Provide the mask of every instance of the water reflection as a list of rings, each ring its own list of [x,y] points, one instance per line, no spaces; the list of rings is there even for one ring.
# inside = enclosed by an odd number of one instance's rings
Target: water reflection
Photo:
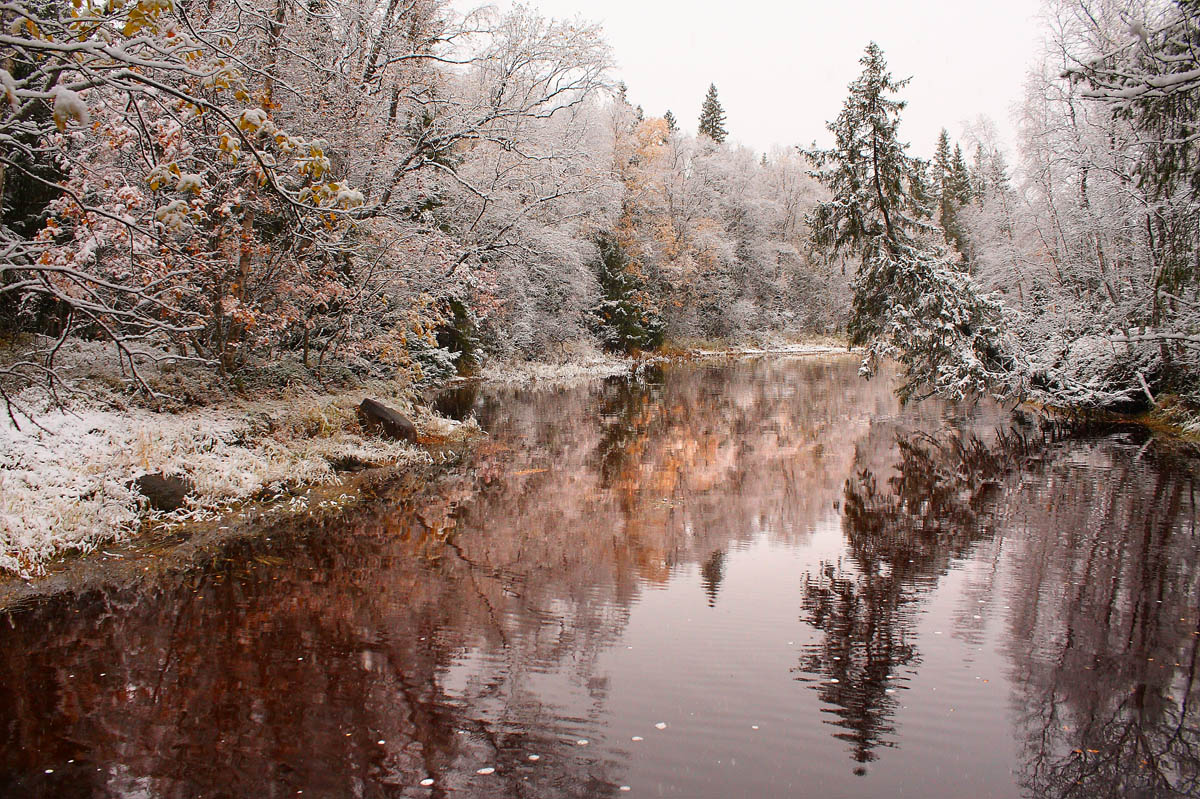
[[[1003,708],[959,704],[946,748],[993,729],[1020,745],[1015,762],[981,785],[994,796],[1184,796],[1197,794],[1196,630],[1200,572],[1190,462],[1121,437],[1046,446],[1030,431],[996,437],[996,410],[927,404],[900,411],[885,383],[861,381],[851,359],[679,367],[567,391],[501,391],[463,399],[491,434],[453,468],[381,487],[371,502],[320,521],[295,521],[220,546],[198,565],[43,601],[0,617],[0,796],[593,796],[619,795],[630,782],[640,794],[786,796],[811,783],[839,796],[877,795],[899,785],[931,797],[957,795],[921,742],[936,725],[923,685],[955,680],[921,626],[928,613],[954,606],[954,640],[1004,660],[994,683],[1011,698]],[[765,736],[764,716],[786,733]]]
[[[1032,794],[1061,797],[1194,797],[1200,794],[1200,690],[1197,683],[1200,592],[1200,539],[1197,535],[1193,465],[1169,453],[1136,455],[1128,448],[1095,445],[1075,447],[1069,457],[1046,461],[1036,480],[1025,480],[997,509],[998,518],[1057,533],[1016,538],[1013,557],[1026,579],[1021,592],[1014,592],[1008,649],[1017,688],[1014,697],[1022,744],[1020,779]]]
[[[943,431],[940,439],[922,431],[897,436],[895,449],[898,459],[884,485],[871,468],[861,468],[845,483],[843,524],[848,547],[848,563],[821,563],[816,572],[805,575],[803,602],[805,619],[824,634],[818,644],[808,647],[801,658],[801,678],[818,682],[822,700],[842,731],[835,734],[852,745],[852,759],[863,764],[877,759],[876,747],[897,745],[892,719],[900,704],[896,698],[902,669],[920,664],[914,626],[919,603],[953,559],[963,557],[971,545],[992,532],[987,517],[980,514],[981,506],[1001,477],[1030,455],[1030,443],[1020,431],[1002,432],[991,447],[973,434]]]
[[[936,439],[924,433],[897,438],[898,461],[884,488],[872,470],[864,468],[846,483],[844,524],[849,562],[825,563],[805,576],[803,605],[806,620],[824,635],[801,656],[801,678],[814,682],[855,762],[876,760],[876,748],[902,745],[896,722],[905,672],[921,665],[916,618],[939,580],[984,540],[1006,541],[1010,553],[996,565],[992,584],[1007,583],[1008,628],[1004,650],[1010,659],[1019,752],[1019,783],[1029,797],[1192,797],[1200,795],[1200,694],[1196,682],[1200,580],[1193,461],[1139,436],[1130,441],[1126,432],[1101,441],[1050,443],[1016,430],[989,443],[957,432]],[[972,629],[961,630],[968,643],[982,642]]]

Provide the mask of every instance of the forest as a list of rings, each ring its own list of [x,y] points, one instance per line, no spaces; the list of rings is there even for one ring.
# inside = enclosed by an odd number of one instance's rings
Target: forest
[[[738,145],[713,85],[694,136],[682,131],[672,112],[648,113],[615,78],[601,28],[581,20],[548,20],[529,7],[462,13],[445,0],[75,1],[3,5],[3,116],[0,125],[0,332],[5,348],[0,387],[11,422],[33,411],[20,401],[28,385],[65,386],[55,356],[68,339],[105,341],[137,388],[154,391],[139,375],[146,362],[194,363],[228,380],[249,366],[293,358],[303,371],[333,371],[354,378],[400,374],[432,381],[493,357],[539,359],[583,339],[620,352],[649,351],[669,341],[754,339],[777,334],[843,334],[866,351],[865,372],[889,357],[904,364],[907,395],[983,393],[1073,407],[1190,409],[1200,402],[1200,300],[1195,281],[1200,254],[1199,5],[1191,1],[1055,0],[1046,6],[1046,52],[1030,69],[1015,160],[985,120],[954,140],[944,131],[929,161],[912,156],[899,131],[906,80],[892,77],[881,49],[870,43],[841,112],[829,125],[832,149],[797,146],[760,154]]]

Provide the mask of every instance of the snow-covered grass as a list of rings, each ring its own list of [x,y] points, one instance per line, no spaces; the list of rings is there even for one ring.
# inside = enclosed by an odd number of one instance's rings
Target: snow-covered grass
[[[103,543],[129,537],[150,517],[183,520],[216,515],[241,501],[302,486],[338,482],[337,463],[397,465],[431,460],[423,448],[362,435],[354,409],[364,396],[381,397],[413,419],[423,440],[443,441],[475,434],[475,422],[460,423],[441,418],[405,399],[403,393],[380,383],[339,394],[322,394],[303,389],[280,390],[275,398],[255,401],[229,398],[212,406],[168,414],[137,407],[114,407],[111,398],[87,397],[77,390],[66,409],[50,405],[33,390],[22,395],[26,407],[35,407],[34,423],[23,419],[19,429],[7,418],[0,422],[0,570],[30,576],[43,572],[49,561],[71,550],[88,551]],[[195,486],[187,507],[170,515],[149,513],[129,484],[141,474],[156,472],[187,477]]]
[[[493,360],[486,363],[477,376],[482,382],[503,385],[529,384],[561,387],[575,385],[599,378],[628,373],[636,366],[632,360],[606,353],[593,346],[582,343],[575,343],[565,347],[549,362],[516,360],[506,361]]]
[[[779,355],[811,355],[848,352],[848,345],[845,339],[832,336],[797,336],[776,335],[760,337],[754,340],[736,341],[726,341],[703,339],[685,339],[668,342],[663,352],[670,356],[689,358],[706,357],[749,356],[772,354]]]

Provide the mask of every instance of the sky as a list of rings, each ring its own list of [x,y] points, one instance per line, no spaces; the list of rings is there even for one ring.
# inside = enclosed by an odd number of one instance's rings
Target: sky
[[[795,0],[788,2],[741,0],[722,2],[663,0],[524,0],[547,17],[579,17],[602,24],[618,65],[617,76],[628,84],[630,100],[652,117],[671,109],[683,129],[694,133],[701,102],[710,83],[716,83],[731,138],[759,152],[778,146],[831,144],[824,125],[840,112],[848,84],[861,72],[858,59],[871,39],[883,48],[894,78],[913,77],[901,96],[909,105],[902,115],[901,136],[911,143],[913,155],[931,156],[940,129],[945,126],[957,140],[965,124],[985,114],[993,119],[1010,150],[1015,139],[1010,110],[1021,100],[1026,71],[1040,48],[1041,28],[1036,19],[1041,0]]]

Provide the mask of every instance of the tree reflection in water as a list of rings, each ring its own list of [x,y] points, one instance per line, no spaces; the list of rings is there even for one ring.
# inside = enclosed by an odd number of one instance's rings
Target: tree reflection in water
[[[1011,600],[1013,609],[1009,650],[1017,691],[1013,706],[1022,732],[1021,781],[1031,794],[1042,797],[1200,797],[1200,689],[1197,678],[1200,637],[1200,540],[1196,528],[1194,461],[1150,448],[1140,456],[1094,445],[1081,445],[1067,458],[1048,459],[1035,481],[1027,481],[997,509],[996,516],[1044,533],[1017,539],[1015,556],[1022,579]]]
[[[1033,444],[1019,433],[1001,436],[990,445],[960,433],[939,441],[923,433],[898,439],[899,464],[882,489],[874,472],[864,468],[846,483],[843,523],[850,561],[823,564],[804,578],[803,616],[822,636],[801,657],[800,678],[814,683],[854,761],[864,763],[878,758],[877,748],[899,746],[895,674],[902,667],[917,668],[921,660],[916,640],[916,615],[943,575],[978,542],[997,537],[1009,543],[1011,609],[1006,654],[1012,663],[1013,705],[1021,747],[1019,780],[1030,797],[1194,797],[1200,794],[1200,695],[1197,685],[1200,593],[1200,539],[1197,535],[1193,462],[1135,434],[1124,433],[1099,440]]]
[[[781,536],[801,536],[827,508],[852,455],[849,435],[879,403],[893,404],[886,385],[861,382],[852,371],[815,363],[682,370],[663,393],[654,374],[641,381],[615,381],[568,392],[509,392],[462,400],[480,413],[491,434],[448,474],[415,476],[383,489],[369,502],[318,521],[293,521],[217,546],[213,554],[180,570],[58,597],[0,617],[0,794],[30,797],[98,796],[380,796],[434,795],[595,797],[619,793],[611,750],[574,744],[602,726],[607,683],[595,659],[620,636],[642,584],[665,584],[676,565],[703,565],[710,595],[716,597],[724,548],[769,526]],[[780,487],[795,485],[800,474],[809,490],[779,497]],[[847,397],[854,414],[834,406],[833,396]],[[724,488],[732,483],[743,501],[730,502]],[[436,780],[430,792],[416,786],[427,777]]]
[[[681,784],[727,796],[725,749],[755,764],[748,793],[780,795],[826,766],[803,759],[814,738],[831,745],[791,677],[809,681],[857,769],[876,758],[916,784],[937,764],[879,754],[903,743],[904,710],[893,691],[924,670],[916,620],[948,573],[989,546],[1010,611],[997,642],[1011,671],[1012,717],[986,723],[1012,729],[1021,746],[1018,776],[1028,796],[1196,796],[1199,553],[1189,461],[1120,437],[1033,446],[1016,433],[997,438],[984,412],[932,403],[900,411],[886,383],[861,381],[849,358],[841,362],[763,362],[684,367],[568,391],[502,392],[460,398],[490,431],[456,466],[378,487],[371,500],[323,518],[282,523],[219,543],[195,560],[125,576],[0,615],[0,796],[438,796],[591,797],[615,795],[629,770],[643,766],[644,789]],[[666,767],[654,775],[628,749],[630,682],[654,685],[680,706],[680,721],[653,742]],[[658,682],[626,674],[626,695],[616,696],[611,679],[635,607],[667,609],[665,627],[640,630],[652,653],[630,652],[623,668],[659,670]],[[791,675],[787,634],[758,619],[766,602],[802,611],[818,635]],[[700,640],[689,666],[674,663],[698,613],[724,641]],[[714,710],[712,730],[746,738],[686,738],[684,719]],[[811,555],[816,533],[841,523],[837,558]],[[774,725],[740,718],[742,700]],[[780,564],[785,572],[776,584],[754,579]],[[953,435],[896,434],[898,429],[955,430]],[[796,738],[764,734],[791,723]],[[995,792],[1015,790],[1006,771]],[[796,571],[812,563],[797,593]],[[705,744],[714,763],[695,758]]]
[[[876,747],[895,745],[895,675],[902,667],[919,664],[914,631],[917,602],[951,563],[990,530],[979,509],[998,478],[1026,456],[1030,445],[1018,431],[1000,435],[992,447],[973,435],[959,433],[941,441],[923,432],[897,437],[899,461],[885,491],[871,469],[860,469],[845,485],[843,522],[851,563],[823,563],[817,573],[804,576],[803,618],[824,634],[819,643],[806,649],[800,661],[800,679],[816,681],[826,711],[836,716],[833,723],[843,729],[835,735],[851,743],[853,760],[864,764],[877,758]]]

